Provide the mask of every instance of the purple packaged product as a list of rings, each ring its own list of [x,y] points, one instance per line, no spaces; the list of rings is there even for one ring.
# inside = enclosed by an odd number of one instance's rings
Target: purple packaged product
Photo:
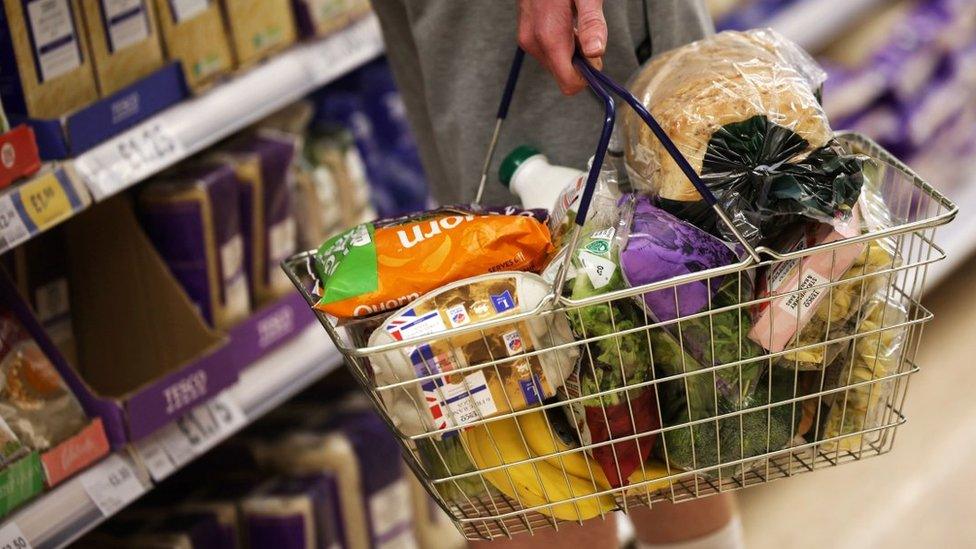
[[[857,69],[849,69],[839,65],[829,65],[825,63],[824,67],[830,76],[824,84],[823,99],[824,108],[831,120],[834,128],[845,128],[843,120],[855,117],[885,95],[888,90],[888,84],[886,76],[876,67],[871,66]]]
[[[743,30],[767,26],[768,21],[786,7],[797,2],[799,0],[753,0],[749,2],[739,2],[739,6],[716,21],[716,27],[718,31],[731,30]]]
[[[413,541],[413,520],[409,486],[403,476],[404,472],[398,443],[383,421],[372,410],[338,412],[325,426],[337,429],[342,432],[352,447],[358,459],[363,501],[368,528],[373,546],[377,547],[401,541]]]
[[[901,21],[892,29],[890,34],[893,38],[870,61],[871,65],[880,67],[887,73],[893,93],[902,101],[909,100],[924,92],[929,80],[937,70],[944,53],[941,46],[945,31],[953,24],[953,14],[947,2],[942,0],[933,0],[925,2],[921,2]]]
[[[139,194],[139,210],[141,223],[160,254],[207,322],[218,329],[226,329],[249,314],[250,306],[246,276],[243,266],[243,244],[238,207],[238,182],[233,170],[225,166],[214,164],[200,164],[187,167],[178,172],[150,184]]]
[[[621,247],[620,262],[623,276],[628,286],[635,287],[666,280],[675,277],[732,264],[738,261],[735,253],[725,243],[708,233],[654,206],[647,196],[637,196],[629,234],[617,236],[626,239],[626,245]],[[652,315],[659,321],[666,321],[696,313],[708,306],[710,299],[721,285],[722,277],[712,277],[710,290],[704,280],[682,284],[676,290],[664,289],[645,293],[644,303]],[[623,200],[634,199],[625,196]]]
[[[184,505],[185,511],[204,517],[213,523],[215,528],[214,539],[211,545],[206,546],[215,549],[240,549],[241,545],[238,533],[240,526],[238,521],[237,506],[235,502],[226,501],[222,502],[194,502]]]
[[[962,112],[976,100],[973,75],[976,70],[976,41],[966,47],[952,53],[945,61],[928,84],[927,92],[905,106],[905,135],[911,146],[919,150],[926,148],[938,136],[944,133],[944,129],[952,125]]]
[[[371,188],[371,199],[380,216],[387,217],[396,213],[395,199],[381,182],[377,159],[381,156],[381,150],[371,121],[365,111],[362,98],[357,93],[335,89],[330,86],[314,96],[316,111],[309,138],[314,139],[318,136],[344,129],[352,134],[356,146],[365,165],[366,174]]]
[[[276,479],[243,503],[246,536],[250,547],[269,547],[276,546],[286,548],[328,549],[338,545],[343,545],[335,521],[337,506],[335,482],[327,475],[300,478]]]
[[[290,200],[291,169],[298,144],[293,137],[282,133],[267,130],[241,138],[229,145],[227,150],[232,154],[256,157],[260,172],[254,177],[238,177],[240,200],[240,214],[244,245],[244,255],[250,282],[252,303],[260,304],[290,292],[293,288],[279,265],[281,261],[291,256],[296,250],[296,227]]]
[[[416,143],[406,116],[406,110],[400,93],[386,59],[382,57],[358,69],[354,74],[358,84],[358,88],[364,96],[364,104],[367,114],[373,123],[378,143],[386,152],[393,152],[411,169],[422,176],[423,170]]]

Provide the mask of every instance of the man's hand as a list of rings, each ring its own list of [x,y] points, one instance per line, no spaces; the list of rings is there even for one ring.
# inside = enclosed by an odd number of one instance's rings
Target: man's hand
[[[602,68],[602,57],[605,51],[608,31],[603,12],[603,0],[519,0],[518,42],[522,49],[537,59],[555,78],[562,92],[567,95],[574,95],[586,87],[585,82],[571,63],[577,37],[584,55],[598,68]]]

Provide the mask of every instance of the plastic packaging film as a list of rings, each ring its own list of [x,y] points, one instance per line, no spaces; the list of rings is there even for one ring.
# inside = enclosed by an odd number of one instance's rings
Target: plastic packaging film
[[[803,216],[828,222],[838,215],[848,214],[858,198],[864,157],[849,155],[832,141],[833,134],[817,96],[826,75],[802,49],[769,29],[744,32],[724,32],[654,58],[638,73],[630,88],[647,107],[730,214],[735,224],[751,242],[761,243],[766,236],[764,229]],[[637,188],[658,195],[660,205],[677,216],[728,237],[696,190],[643,122],[631,111],[623,117],[628,146],[626,152],[631,180]]]
[[[901,348],[907,335],[907,329],[899,326],[909,320],[909,313],[905,304],[880,290],[865,303],[856,334],[864,334],[855,339],[849,349],[850,353],[839,356],[828,369],[828,375],[833,371],[839,373],[832,385],[841,386],[857,385],[847,389],[836,397],[830,406],[822,431],[822,439],[852,435],[820,445],[823,451],[857,451],[876,441],[881,432],[869,430],[881,427],[886,403],[892,393],[896,380],[887,378],[895,373],[898,367]]]
[[[792,348],[801,349],[785,355],[777,362],[782,366],[804,370],[819,370],[832,362],[845,347],[846,342],[821,345],[815,344],[852,335],[855,329],[858,314],[869,300],[890,280],[889,270],[898,268],[903,263],[895,242],[890,237],[867,242],[852,265],[840,279],[838,284],[829,288],[828,296],[818,305],[809,322],[801,331]],[[865,182],[858,204],[863,220],[862,231],[868,232],[892,226],[891,214],[879,190],[876,176]]]
[[[427,342],[377,355],[372,362],[376,385],[381,388],[380,394],[396,425],[404,434],[413,435],[455,427],[538,405],[555,394],[574,368],[579,354],[576,347],[553,348],[573,340],[565,315],[555,314],[548,317],[541,317]],[[425,295],[390,317],[383,327],[374,331],[369,342],[373,346],[425,335],[431,335],[468,324],[492,320],[531,310],[548,295],[549,286],[537,274],[509,272],[485,275],[449,285]],[[422,378],[422,382],[397,387],[393,385]],[[536,355],[533,350],[552,349]]]

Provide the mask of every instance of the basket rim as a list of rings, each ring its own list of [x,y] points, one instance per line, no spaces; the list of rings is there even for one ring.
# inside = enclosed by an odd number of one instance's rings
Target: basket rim
[[[351,358],[363,358],[425,343],[433,339],[441,339],[552,315],[564,311],[676,287],[686,284],[741,273],[783,261],[794,260],[858,244],[879,241],[910,233],[920,232],[950,223],[958,214],[958,206],[922,178],[908,166],[867,136],[856,132],[843,131],[834,133],[837,139],[851,147],[858,148],[872,157],[888,164],[906,176],[916,188],[945,209],[939,214],[912,222],[893,226],[825,244],[820,244],[789,253],[781,253],[764,246],[756,249],[767,258],[759,262],[748,256],[736,263],[687,274],[652,283],[623,289],[579,300],[548,294],[532,309],[450,329],[434,334],[378,345],[360,347],[344,345],[334,318],[319,310],[315,310],[316,315],[341,353]],[[308,265],[317,250],[306,250],[281,261],[282,268],[310,305],[314,306],[317,300],[302,281],[302,277],[309,272]],[[922,237],[936,255],[912,265],[916,267],[938,262],[946,257],[945,250],[937,245],[933,237]]]

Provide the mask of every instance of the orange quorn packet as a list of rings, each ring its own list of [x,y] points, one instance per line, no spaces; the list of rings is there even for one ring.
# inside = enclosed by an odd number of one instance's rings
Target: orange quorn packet
[[[318,279],[317,292],[320,298],[315,308],[339,318],[361,317],[400,308],[429,291],[455,281],[492,272],[542,270],[553,249],[550,233],[544,220],[537,219],[545,212],[506,209],[500,212],[446,208],[392,221],[361,224],[328,240],[316,252],[313,265]]]

